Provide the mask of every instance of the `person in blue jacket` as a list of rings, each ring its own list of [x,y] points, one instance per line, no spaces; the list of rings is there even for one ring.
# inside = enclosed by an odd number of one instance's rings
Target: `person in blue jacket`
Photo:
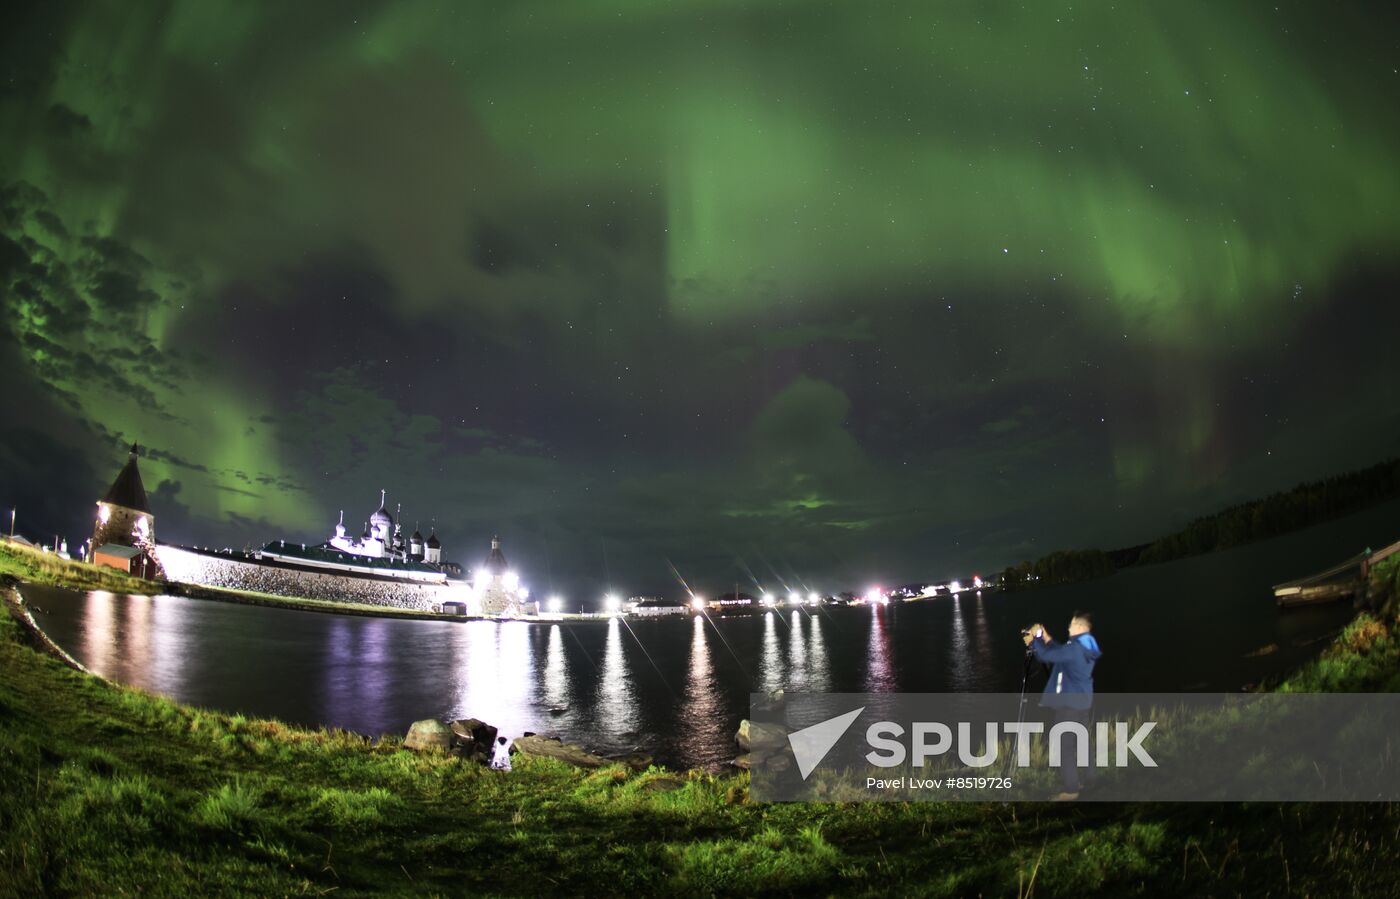
[[[1076,612],[1069,623],[1069,641],[1059,644],[1052,640],[1042,625],[1036,624],[1026,630],[1025,642],[1036,660],[1051,665],[1050,675],[1042,695],[1041,706],[1055,710],[1055,723],[1070,721],[1082,724],[1092,737],[1093,670],[1102,653],[1091,631],[1092,623],[1088,614]],[[1057,801],[1077,799],[1082,787],[1079,769],[1072,763],[1060,765],[1063,792],[1056,796]],[[1061,760],[1074,760],[1075,740],[1062,734]],[[1093,761],[1094,753],[1091,739],[1090,764],[1085,770],[1083,781],[1092,782],[1094,775]]]

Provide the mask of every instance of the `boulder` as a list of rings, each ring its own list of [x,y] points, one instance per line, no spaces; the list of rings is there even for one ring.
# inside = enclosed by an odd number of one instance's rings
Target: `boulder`
[[[498,729],[478,719],[463,719],[452,722],[451,727],[454,748],[465,756],[479,760],[489,760],[493,745],[498,735]]]
[[[771,755],[781,751],[786,744],[786,734],[778,725],[760,722],[753,722],[748,719],[743,719],[735,736],[736,742],[741,752],[759,755]]]
[[[490,760],[498,733],[498,729],[478,719],[463,719],[452,723],[454,749],[465,758],[484,763]]]
[[[404,748],[414,750],[423,750],[433,748],[446,750],[450,748],[453,736],[452,730],[443,722],[433,719],[423,719],[412,724],[404,741]]]
[[[625,754],[608,756],[609,760],[620,763],[635,771],[644,771],[653,764],[654,758],[649,754],[638,750]]]
[[[781,752],[787,745],[787,733],[781,726],[776,724],[759,722],[751,724],[750,731],[750,751],[756,755],[769,755]]]
[[[762,765],[767,772],[783,772],[788,770],[791,765],[790,756],[779,754],[764,756],[758,756],[752,753],[744,753],[739,755],[729,763],[736,769],[751,771],[755,765]]]
[[[536,735],[522,737],[514,741],[513,747],[523,756],[551,758],[581,767],[592,768],[604,767],[614,762],[606,758],[589,752],[576,745],[564,743],[560,740]]]

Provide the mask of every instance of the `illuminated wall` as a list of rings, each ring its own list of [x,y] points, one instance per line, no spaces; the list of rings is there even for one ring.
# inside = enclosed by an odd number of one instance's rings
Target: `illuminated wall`
[[[170,581],[261,592],[277,595],[426,611],[439,611],[442,603],[451,600],[466,602],[468,597],[463,587],[426,584],[410,584],[304,571],[261,565],[238,558],[204,554],[168,545],[162,545],[156,548],[156,554]]]

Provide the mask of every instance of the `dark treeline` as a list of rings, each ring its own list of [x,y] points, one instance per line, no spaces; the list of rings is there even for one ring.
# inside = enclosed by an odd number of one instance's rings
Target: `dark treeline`
[[[1400,495],[1400,459],[1393,459],[1368,468],[1309,483],[1194,520],[1180,530],[1146,545],[1103,552],[1099,550],[1057,551],[1039,559],[1007,568],[1001,576],[1004,590],[1072,582],[1103,576],[1132,565],[1162,562],[1228,548],[1279,535],[1330,519]]]
[[[1039,586],[1080,581],[1111,574],[1115,569],[1109,554],[1099,550],[1064,550],[1054,552],[1033,562],[1027,561],[1017,566],[1008,567],[1001,575],[1001,588],[1006,589],[1016,589],[1034,585]]]

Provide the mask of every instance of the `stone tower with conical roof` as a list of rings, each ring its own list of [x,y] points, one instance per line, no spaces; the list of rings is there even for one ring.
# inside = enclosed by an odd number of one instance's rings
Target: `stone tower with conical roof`
[[[499,536],[493,536],[490,552],[480,567],[473,574],[473,592],[480,614],[491,616],[516,617],[538,613],[538,605],[528,601],[530,591],[521,583],[517,574],[510,569],[501,548],[501,542]]]
[[[491,549],[483,565],[484,569],[493,575],[500,576],[505,574],[510,569],[501,549],[501,542],[499,536],[495,534],[491,541]]]
[[[97,502],[97,513],[93,535],[88,555],[88,561],[124,569],[133,574],[144,577],[154,577],[160,573],[155,554],[154,515],[150,507],[138,465],[139,445],[132,443],[127,461],[102,499]]]

